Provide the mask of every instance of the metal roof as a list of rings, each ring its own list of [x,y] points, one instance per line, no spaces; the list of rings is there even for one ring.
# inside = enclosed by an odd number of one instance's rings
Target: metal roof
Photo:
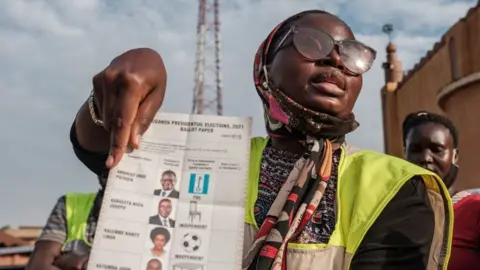
[[[15,265],[11,266],[0,266],[0,270],[24,270],[26,266],[24,265]]]
[[[8,247],[0,248],[0,255],[5,255],[23,253],[29,253],[33,251],[34,247],[33,245],[28,245],[30,246],[24,246]]]

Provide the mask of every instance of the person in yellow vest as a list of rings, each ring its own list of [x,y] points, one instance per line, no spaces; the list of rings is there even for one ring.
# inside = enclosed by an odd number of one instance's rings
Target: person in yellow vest
[[[60,270],[75,269],[85,269],[87,264],[101,206],[106,179],[98,177],[101,187],[99,191],[95,193],[69,193],[59,198],[52,211],[40,236],[37,240],[32,254],[26,269],[31,270],[62,269]]]
[[[452,205],[446,188],[440,178],[433,173],[401,159],[370,151],[353,148],[345,142],[345,136],[359,127],[352,111],[362,86],[362,75],[370,69],[377,54],[373,49],[357,40],[348,25],[336,16],[324,11],[310,10],[292,16],[275,27],[260,46],[254,60],[254,84],[263,104],[268,138],[252,138],[245,222],[243,269],[254,270],[375,269],[446,269],[451,247],[452,217]],[[163,102],[166,86],[166,71],[161,56],[152,49],[141,48],[128,51],[117,57],[93,78],[93,91],[80,109],[72,126],[71,139],[78,158],[91,170],[101,176],[117,164],[129,146],[138,148],[143,134]]]

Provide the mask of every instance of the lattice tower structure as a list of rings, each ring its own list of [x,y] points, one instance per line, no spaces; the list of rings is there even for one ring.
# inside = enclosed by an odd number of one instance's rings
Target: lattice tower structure
[[[223,87],[222,83],[221,60],[220,20],[219,0],[199,0],[199,5],[197,31],[196,56],[192,113],[195,114],[212,114],[223,115],[222,94]]]

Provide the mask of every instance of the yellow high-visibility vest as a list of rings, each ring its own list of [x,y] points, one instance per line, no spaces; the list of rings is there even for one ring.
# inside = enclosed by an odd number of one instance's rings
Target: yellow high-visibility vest
[[[435,218],[435,226],[429,259],[427,265],[426,270],[441,269],[447,270],[448,262],[450,255],[453,226],[453,214],[452,203],[447,188],[437,175],[401,159],[372,151],[355,149],[343,144],[338,171],[337,196],[337,219],[335,228],[327,244],[307,244],[289,243],[287,251],[287,270],[316,270],[319,266],[323,269],[350,269],[350,263],[358,248],[369,229],[383,210],[404,184],[415,176],[420,176],[424,181]],[[258,194],[258,185],[262,153],[269,139],[261,137],[251,139],[249,174],[245,212],[244,253],[248,250],[253,241],[258,229],[254,216],[254,207]],[[68,234],[66,243],[77,240],[82,240],[91,245],[85,238],[88,217],[93,205],[96,193],[88,194],[73,193],[66,196],[66,211]]]
[[[337,219],[335,228],[327,244],[304,244],[292,243],[288,244],[286,261],[288,270],[304,270],[325,269],[350,269],[351,261],[368,230],[383,210],[404,184],[415,176],[420,176],[424,181],[435,218],[435,228],[428,262],[426,269],[447,269],[448,260],[450,255],[453,221],[453,212],[452,205],[447,188],[437,175],[401,159],[380,153],[352,148],[343,144],[338,171],[337,195]],[[249,177],[245,210],[244,255],[253,242],[258,229],[254,215],[254,207],[258,193],[258,185],[261,161],[263,151],[268,142],[268,138],[257,137],[252,139],[250,152]]]
[[[90,213],[94,204],[97,193],[67,193],[65,199],[66,218],[67,226],[67,239],[64,244],[64,246],[69,243],[75,241],[82,241],[91,247],[91,243],[87,241],[86,236],[86,231],[88,219]]]

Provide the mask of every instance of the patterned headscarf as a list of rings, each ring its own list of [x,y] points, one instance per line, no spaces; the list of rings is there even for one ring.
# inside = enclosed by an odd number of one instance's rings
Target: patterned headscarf
[[[331,175],[333,159],[333,148],[331,140],[342,139],[345,134],[354,130],[358,125],[354,118],[353,114],[347,119],[342,119],[323,113],[312,111],[300,105],[276,88],[269,82],[266,68],[268,52],[276,33],[286,23],[307,13],[326,13],[318,10],[301,12],[289,18],[274,28],[265,41],[261,44],[255,57],[254,68],[254,80],[257,91],[264,104],[266,126],[269,136],[295,138],[305,140],[308,150],[295,164],[294,168],[280,190],[268,213],[255,238],[243,261],[243,270],[286,270],[286,255],[288,242],[295,239],[311,219],[322,198]]]
[[[270,50],[274,40],[279,37],[279,30],[286,26],[289,22],[304,15],[314,13],[329,14],[324,11],[316,10],[309,10],[292,16],[276,26],[258,48],[254,61],[253,76],[256,89],[263,103],[266,128],[268,133],[272,137],[292,137],[304,139],[308,136],[319,138],[337,139],[355,130],[360,125],[355,121],[355,117],[352,112],[347,118],[343,119],[324,113],[311,110],[299,104],[285,94],[282,90],[275,87],[269,79],[267,68]]]

